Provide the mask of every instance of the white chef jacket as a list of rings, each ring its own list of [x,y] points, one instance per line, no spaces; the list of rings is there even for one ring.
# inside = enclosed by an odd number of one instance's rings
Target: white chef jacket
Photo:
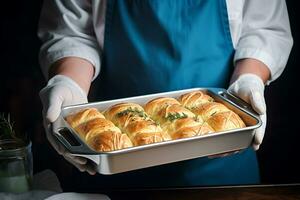
[[[62,58],[71,56],[85,59],[92,63],[95,68],[94,79],[100,73],[101,63],[100,57],[103,49],[104,41],[105,17],[107,0],[45,0],[41,14],[38,32],[38,35],[43,42],[40,52],[40,62],[42,70],[46,78],[48,78],[49,67],[56,61]],[[287,62],[293,43],[285,0],[226,0],[230,30],[231,35],[235,52],[233,62],[245,58],[254,58],[264,63],[269,69],[271,73],[270,82],[278,78],[283,71]]]

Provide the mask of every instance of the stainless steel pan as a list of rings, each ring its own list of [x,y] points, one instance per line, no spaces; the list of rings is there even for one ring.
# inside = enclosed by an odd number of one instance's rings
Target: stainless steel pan
[[[191,89],[154,94],[121,99],[70,106],[63,108],[61,114],[54,124],[53,127],[54,134],[59,142],[62,144],[73,154],[88,158],[93,161],[98,172],[102,174],[112,174],[169,163],[200,157],[244,149],[250,146],[252,142],[254,134],[254,130],[261,126],[261,121],[257,113],[246,103],[242,100],[229,93],[225,89],[217,88],[195,88]],[[213,97],[216,101],[224,104],[239,115],[248,127],[215,133],[208,135],[200,136],[157,143],[135,147],[109,152],[97,152],[88,147],[68,124],[64,119],[68,115],[81,109],[91,107],[96,108],[102,111],[115,104],[123,102],[132,102],[142,105],[151,100],[158,97],[170,97],[177,98],[181,95],[196,90],[204,91]]]

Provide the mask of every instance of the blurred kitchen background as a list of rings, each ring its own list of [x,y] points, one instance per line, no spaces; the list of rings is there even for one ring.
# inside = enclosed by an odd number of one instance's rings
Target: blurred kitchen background
[[[10,113],[12,118],[15,122],[15,127],[18,132],[29,134],[33,144],[34,168],[34,173],[47,169],[52,169],[58,176],[63,188],[67,191],[72,189],[72,180],[69,176],[72,168],[67,162],[52,149],[45,136],[42,124],[42,107],[39,99],[38,92],[46,83],[40,71],[38,60],[38,52],[41,44],[36,33],[42,1],[36,0],[28,1],[3,1],[1,6],[0,47],[0,112]],[[266,88],[266,96],[268,120],[266,133],[263,144],[257,153],[259,160],[262,182],[264,184],[291,183],[300,183],[300,131],[298,125],[300,126],[299,103],[298,95],[300,76],[298,68],[300,67],[299,56],[299,42],[300,36],[299,23],[297,17],[297,12],[300,8],[296,1],[288,0],[287,4],[289,12],[292,31],[294,40],[294,44],[287,67],[279,79]],[[91,96],[90,101],[97,100]]]

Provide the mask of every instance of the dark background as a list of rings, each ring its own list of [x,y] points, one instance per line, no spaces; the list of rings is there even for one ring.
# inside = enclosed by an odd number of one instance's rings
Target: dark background
[[[15,123],[15,127],[19,132],[29,134],[33,143],[34,165],[34,173],[38,172],[47,168],[54,170],[58,175],[65,190],[72,190],[67,177],[72,168],[64,159],[56,154],[45,138],[42,123],[41,111],[42,107],[38,95],[39,90],[46,84],[39,68],[38,59],[38,54],[40,43],[36,34],[37,27],[42,1],[6,1],[1,5],[0,58],[0,112],[10,113]],[[266,88],[266,99],[267,105],[268,123],[265,137],[260,149],[257,153],[259,159],[262,181],[262,183],[300,183],[300,144],[299,117],[298,96],[299,82],[300,78],[298,73],[300,65],[298,57],[299,55],[299,26],[297,23],[297,11],[299,8],[296,1],[287,1],[294,43],[290,58],[286,68],[281,77]]]

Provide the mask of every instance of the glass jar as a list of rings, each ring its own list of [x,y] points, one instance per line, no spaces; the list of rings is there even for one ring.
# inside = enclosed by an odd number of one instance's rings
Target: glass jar
[[[18,193],[25,192],[31,189],[32,185],[32,181],[33,167],[31,147],[31,142],[25,146],[20,144],[13,140],[0,140],[0,192],[9,192]]]

